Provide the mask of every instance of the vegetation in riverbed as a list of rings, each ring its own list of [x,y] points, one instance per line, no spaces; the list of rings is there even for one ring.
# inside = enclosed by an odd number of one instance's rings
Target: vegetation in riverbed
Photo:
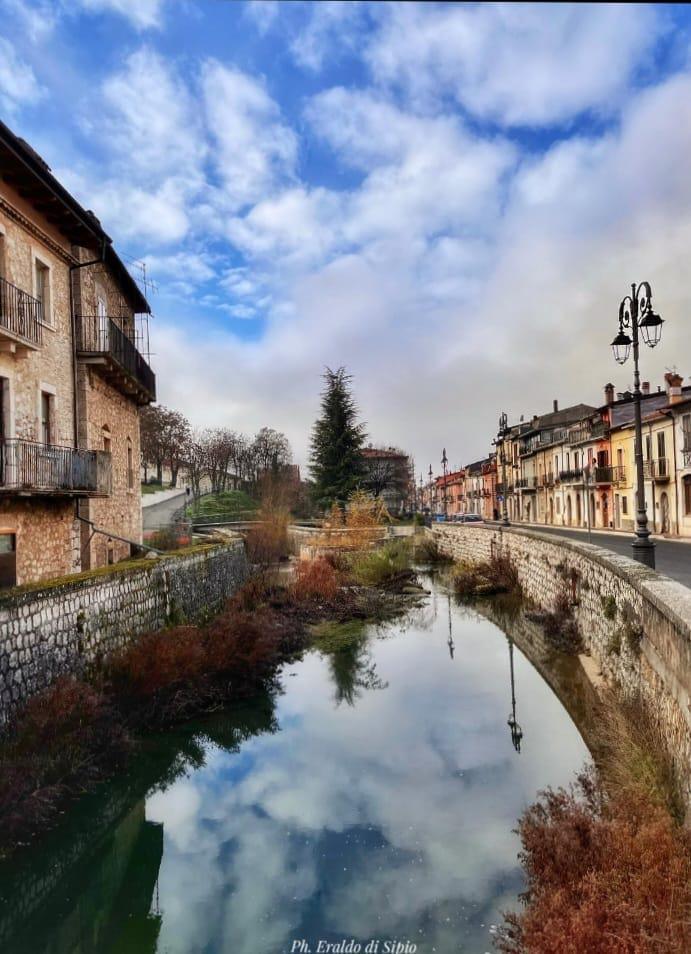
[[[684,952],[691,949],[691,834],[683,825],[683,804],[678,780],[652,712],[640,701],[622,703],[608,696],[601,704],[594,748],[597,767],[581,774],[571,789],[547,790],[521,817],[518,828],[522,843],[521,859],[527,880],[523,911],[507,914],[496,945],[504,954],[527,954],[534,951],[579,952]]]
[[[449,564],[453,562],[452,558],[445,554],[439,547],[437,539],[427,534],[418,534],[413,539],[413,547],[415,560],[420,563],[425,564]]]
[[[473,599],[507,593],[521,594],[522,590],[517,568],[508,554],[498,551],[494,551],[487,562],[470,563],[466,562],[460,562],[454,565],[451,575],[452,585],[457,595],[463,599]]]
[[[412,589],[412,572],[405,566],[410,551],[393,544],[381,554],[381,563],[360,565],[359,558],[305,561],[290,578],[265,569],[255,575],[219,614],[203,625],[180,625],[142,636],[106,662],[87,679],[62,678],[19,710],[0,741],[0,854],[7,853],[53,823],[69,801],[121,767],[134,740],[145,730],[160,728],[272,687],[278,665],[316,638],[307,628],[313,623],[327,621],[334,623],[387,619],[408,608],[415,596],[401,596],[401,590]],[[340,700],[352,702],[361,688],[381,685],[370,663],[363,639],[354,637],[355,627],[348,638],[323,635],[319,649],[330,654]],[[364,577],[380,585],[363,585]],[[263,553],[269,559],[270,540]]]

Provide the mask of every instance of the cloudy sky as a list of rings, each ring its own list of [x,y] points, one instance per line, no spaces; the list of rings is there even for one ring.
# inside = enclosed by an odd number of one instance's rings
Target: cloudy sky
[[[608,379],[624,390],[631,371],[614,365],[609,349],[620,299],[632,281],[650,280],[665,325],[662,345],[644,356],[643,375],[656,385],[669,365],[691,376],[688,268],[691,236],[691,14],[686,8],[614,5],[477,5],[234,2],[199,0],[0,0],[0,113],[9,126],[29,140],[86,207],[93,208],[123,255],[144,261],[156,285],[151,343],[161,402],[183,410],[196,425],[224,424],[250,432],[265,424],[287,431],[299,461],[304,462],[324,365],[349,367],[372,441],[402,445],[415,455],[418,471],[438,462],[444,444],[454,465],[485,455],[503,408],[514,418],[581,401],[597,403]]]

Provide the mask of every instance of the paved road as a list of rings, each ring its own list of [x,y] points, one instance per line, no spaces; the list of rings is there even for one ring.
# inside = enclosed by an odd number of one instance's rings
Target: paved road
[[[656,548],[656,570],[686,585],[691,587],[691,543],[655,538]],[[597,531],[592,533],[592,544],[632,557],[632,544],[633,534],[609,533]],[[524,525],[541,532],[560,535],[583,541],[588,543],[588,532],[535,525]]]
[[[180,495],[142,508],[143,520],[143,529],[148,530],[157,529],[168,525],[174,513],[183,506],[185,499],[185,494]]]

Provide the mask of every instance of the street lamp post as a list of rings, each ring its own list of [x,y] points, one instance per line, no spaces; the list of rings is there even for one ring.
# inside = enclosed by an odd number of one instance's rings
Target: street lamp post
[[[443,496],[444,518],[446,522],[448,516],[448,508],[447,487],[446,483],[448,459],[447,457],[445,448],[443,448],[443,454],[441,462],[443,469],[444,485]]]
[[[646,345],[653,348],[660,342],[663,319],[652,310],[652,292],[648,282],[643,282],[638,285],[632,284],[631,293],[622,300],[619,310],[619,331],[612,343],[614,358],[620,364],[624,364],[633,349],[634,371],[635,451],[637,502],[635,536],[632,546],[634,559],[655,569],[655,544],[650,538],[644,489],[641,397],[639,363],[639,331]],[[631,329],[631,337],[626,333],[626,329]]]
[[[429,481],[430,507],[430,517],[433,521],[434,517],[434,506],[436,502],[436,493],[433,497],[433,474],[432,465],[430,464],[428,473]]]
[[[502,478],[502,526],[509,526],[509,522],[507,504],[507,498],[505,444],[505,440],[508,427],[508,418],[506,413],[502,411],[499,421],[499,436],[501,440],[500,447],[500,458]]]

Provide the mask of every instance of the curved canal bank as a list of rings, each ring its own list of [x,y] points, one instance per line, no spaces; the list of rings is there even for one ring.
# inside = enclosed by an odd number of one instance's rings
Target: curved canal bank
[[[691,808],[691,590],[626,557],[586,543],[515,527],[434,525],[431,533],[442,551],[453,559],[472,563],[489,560],[495,554],[505,554],[516,567],[524,593],[540,607],[550,610],[561,600],[567,604],[598,674],[626,698],[641,697],[654,717],[680,783],[687,814]]]
[[[457,605],[436,581],[425,605],[386,625],[335,632],[323,652],[313,651],[281,671],[281,691],[223,714],[149,739],[127,773],[83,801],[59,829],[0,872],[0,945],[3,951],[195,952],[280,953],[303,939],[315,950],[319,941],[397,940],[414,944],[418,953],[489,950],[501,910],[515,906],[522,884],[515,827],[518,816],[544,786],[567,784],[589,755],[569,714],[540,673],[497,625],[474,609]],[[553,674],[559,667],[543,656],[540,661]],[[559,664],[571,668],[576,661],[557,655]]]

